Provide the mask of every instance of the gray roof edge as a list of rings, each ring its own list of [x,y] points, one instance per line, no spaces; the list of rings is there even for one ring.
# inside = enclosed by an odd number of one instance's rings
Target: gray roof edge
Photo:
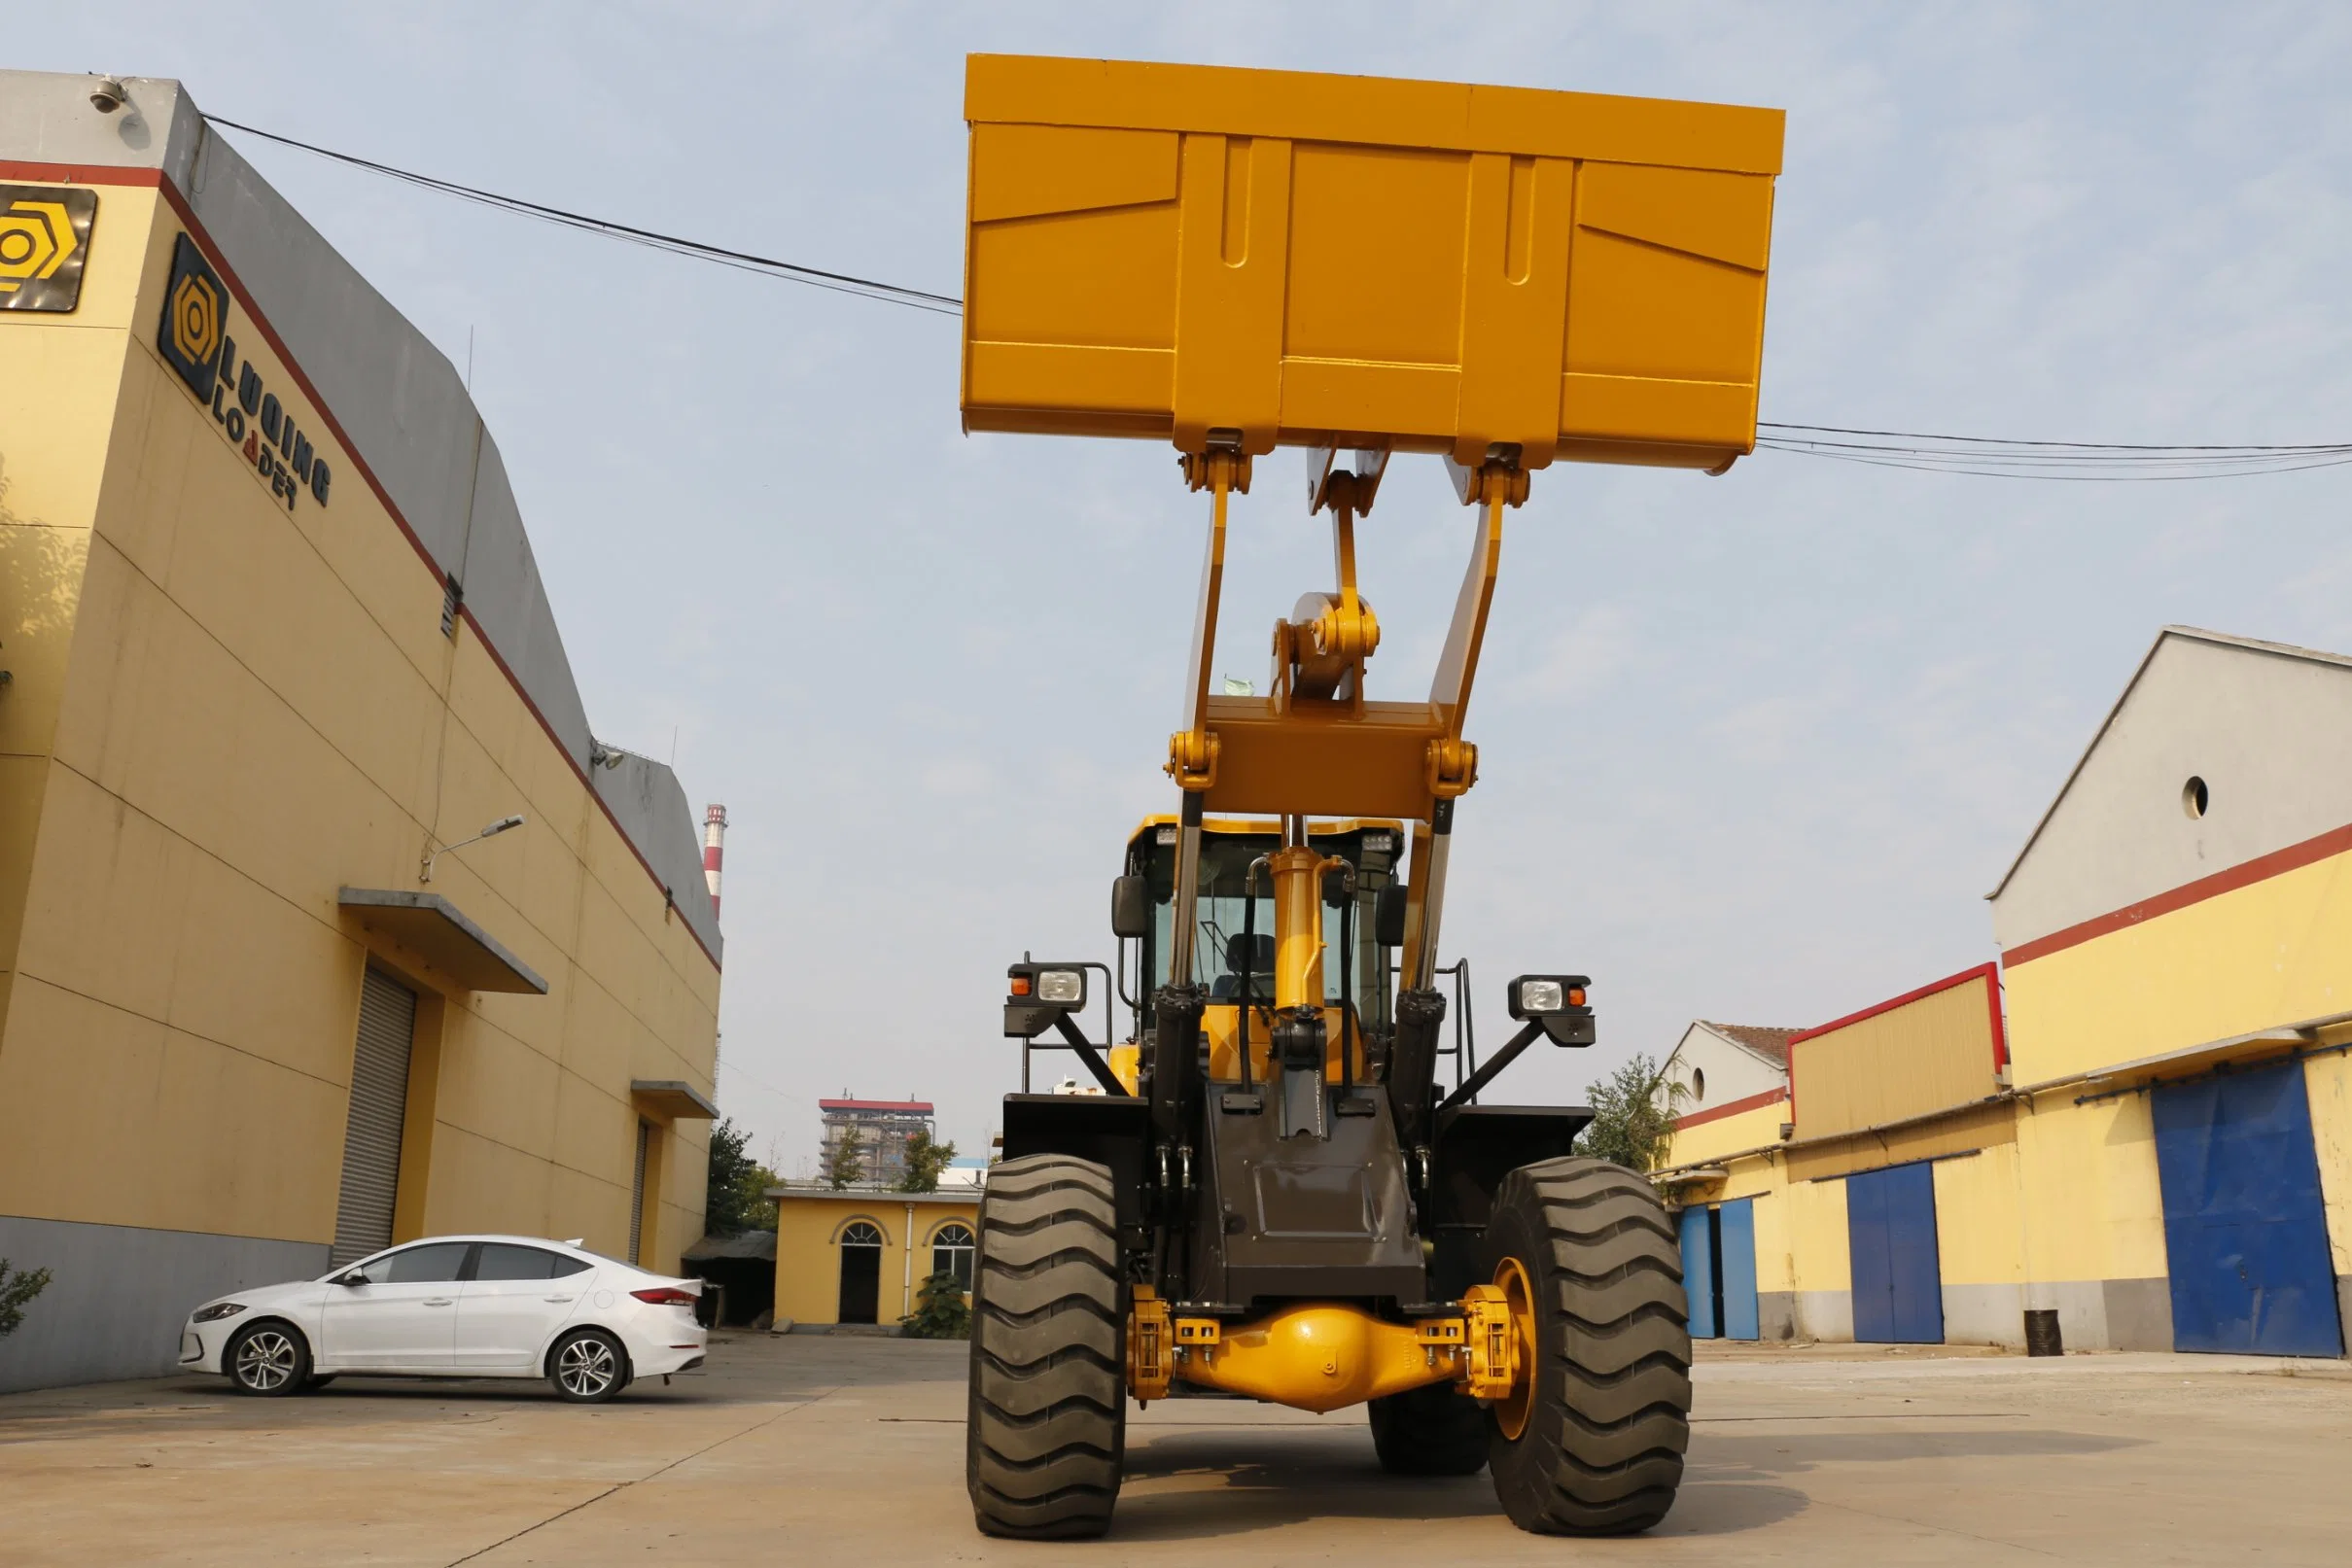
[[[338,904],[344,907],[407,908],[431,910],[450,922],[543,994],[548,993],[548,984],[542,976],[441,894],[413,890],[354,888],[347,886],[338,889]]]
[[[673,770],[659,761],[607,743],[593,742],[590,775],[594,790],[667,890],[672,903],[717,963],[723,958],[723,940],[703,866],[701,835],[684,788]]]

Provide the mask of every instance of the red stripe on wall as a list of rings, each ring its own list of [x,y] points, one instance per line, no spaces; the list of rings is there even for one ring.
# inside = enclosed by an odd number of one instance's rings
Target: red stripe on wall
[[[160,187],[164,183],[160,169],[96,165],[62,164],[33,161],[0,160],[0,178],[46,183],[145,187]]]
[[[102,184],[158,188],[205,256],[215,267],[347,455],[349,460],[439,585],[443,573],[341,425],[176,187],[157,169],[0,161],[0,177],[57,183]],[[665,906],[675,906],[675,896],[595,789],[592,782],[469,610],[460,612],[513,690],[655,886],[665,890]],[[715,968],[723,967],[691,924],[681,916],[681,924]]]
[[[2010,968],[2302,867],[2352,851],[2352,825],[2346,825],[2186,884],[2128,906],[2023,943],[2004,954],[2004,963]]]
[[[1676,1132],[1721,1119],[1790,1098],[1789,1089],[1782,1088],[1765,1092],[1674,1119],[1672,1125]]]

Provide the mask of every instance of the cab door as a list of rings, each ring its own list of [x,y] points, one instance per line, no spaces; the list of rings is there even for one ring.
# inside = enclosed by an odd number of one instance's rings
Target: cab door
[[[321,1369],[403,1371],[428,1375],[452,1371],[456,1311],[464,1271],[474,1246],[474,1242],[422,1242],[373,1259],[338,1277],[353,1283],[331,1284],[321,1317],[321,1340],[317,1360]]]

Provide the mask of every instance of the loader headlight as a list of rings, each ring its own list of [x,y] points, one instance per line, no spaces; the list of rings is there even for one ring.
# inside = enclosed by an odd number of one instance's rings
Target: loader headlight
[[[1556,979],[1529,979],[1521,981],[1519,996],[1513,1014],[1523,1017],[1527,1013],[1542,1014],[1560,1011],[1564,1005],[1564,987]]]
[[[1008,988],[1004,1015],[1004,1035],[1032,1039],[1056,1026],[1059,1020],[1083,1009],[1087,995],[1085,967],[1066,961],[1056,962],[1024,961],[1008,968]]]
[[[1508,986],[1508,1008],[1513,1019],[1542,1024],[1545,1034],[1557,1044],[1566,1046],[1592,1045],[1596,1038],[1594,1015],[1587,1001],[1588,977],[1580,975],[1536,975],[1516,977]]]

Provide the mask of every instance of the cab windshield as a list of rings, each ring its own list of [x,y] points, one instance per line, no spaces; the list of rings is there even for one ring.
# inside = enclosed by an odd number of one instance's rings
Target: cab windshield
[[[1324,1001],[1335,1006],[1341,1001],[1343,965],[1354,963],[1350,983],[1358,1016],[1369,1031],[1386,1027],[1389,1005],[1387,955],[1375,942],[1374,908],[1378,892],[1391,881],[1401,840],[1396,829],[1368,828],[1310,838],[1311,848],[1351,860],[1358,867],[1358,886],[1352,917],[1352,956],[1342,949],[1342,910],[1325,906]],[[1192,982],[1207,989],[1211,1003],[1235,1001],[1240,990],[1239,964],[1247,908],[1246,870],[1251,861],[1281,848],[1279,834],[1203,833]],[[1141,835],[1131,853],[1130,870],[1145,876],[1154,904],[1153,933],[1141,946],[1141,991],[1148,1025],[1150,993],[1168,982],[1167,966],[1173,939],[1177,828],[1168,824]],[[1273,993],[1270,956],[1276,923],[1271,875],[1260,868],[1253,924],[1260,952],[1251,982],[1252,996],[1262,1004],[1271,1004]]]

